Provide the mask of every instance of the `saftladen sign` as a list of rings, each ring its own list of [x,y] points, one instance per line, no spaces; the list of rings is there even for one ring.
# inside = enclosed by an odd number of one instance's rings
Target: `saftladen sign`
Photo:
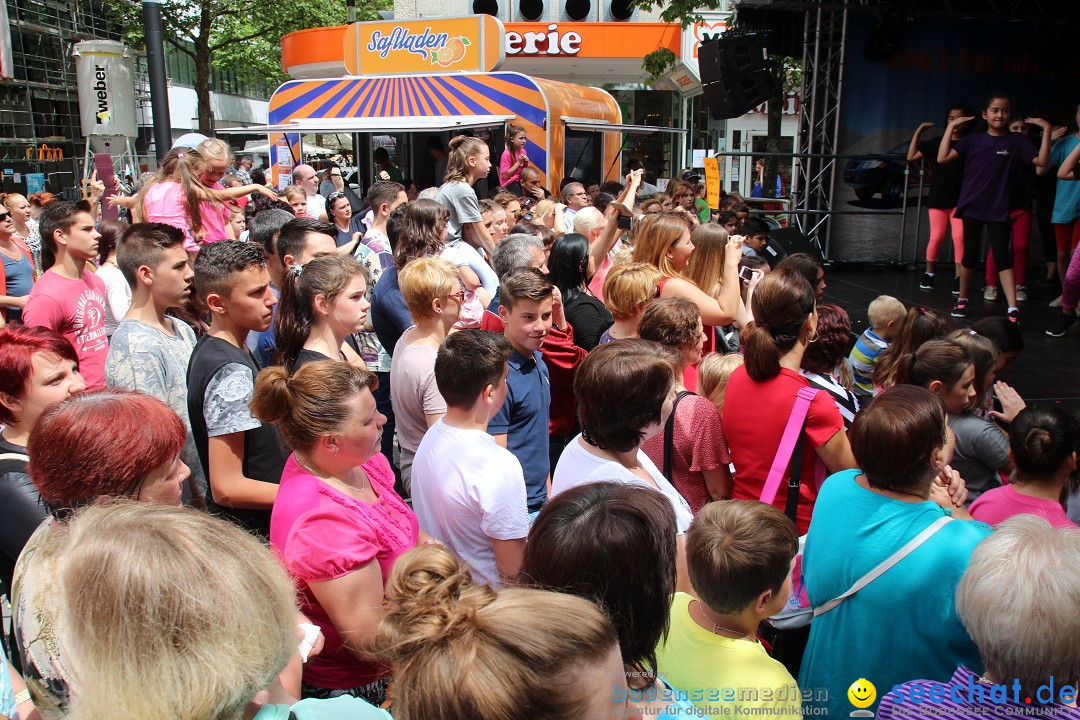
[[[472,71],[485,72],[498,69],[504,61],[504,27],[498,19],[489,15],[482,15],[407,21],[379,21],[355,23],[347,27],[344,37],[345,65],[348,73],[354,75],[383,75]]]

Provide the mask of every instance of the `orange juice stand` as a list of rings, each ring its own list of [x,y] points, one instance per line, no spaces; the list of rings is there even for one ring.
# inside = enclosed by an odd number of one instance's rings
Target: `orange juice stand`
[[[226,129],[218,132],[267,132],[275,187],[290,182],[289,173],[302,157],[303,136],[321,133],[386,134],[485,132],[489,137],[495,169],[503,149],[506,124],[524,126],[527,136],[526,153],[549,189],[556,190],[564,176],[601,181],[618,178],[623,133],[683,132],[675,129],[621,124],[621,108],[606,90],[499,70],[506,57],[506,30],[499,20],[486,14],[463,17],[397,21],[379,21],[304,30],[287,35],[282,39],[283,67],[295,78],[277,89],[270,100],[267,126]]]

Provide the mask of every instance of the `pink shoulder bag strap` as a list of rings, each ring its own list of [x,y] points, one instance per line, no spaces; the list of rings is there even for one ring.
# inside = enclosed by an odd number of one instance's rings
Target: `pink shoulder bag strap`
[[[799,391],[782,435],[780,443],[759,499],[766,504],[773,504],[785,473],[790,467],[791,471],[789,478],[789,495],[787,513],[794,523],[795,506],[797,503],[799,486],[801,481],[802,442],[804,435],[803,431],[810,406],[818,390],[811,387],[801,387]]]

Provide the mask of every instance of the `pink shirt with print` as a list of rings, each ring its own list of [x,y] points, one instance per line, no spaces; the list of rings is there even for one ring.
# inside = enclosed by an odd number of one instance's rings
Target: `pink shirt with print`
[[[66,279],[50,269],[33,285],[21,318],[26,325],[48,327],[62,334],[74,347],[78,358],[79,370],[85,380],[88,391],[106,387],[104,368],[108,350],[108,342],[105,326],[105,283],[87,268],[79,280]]]

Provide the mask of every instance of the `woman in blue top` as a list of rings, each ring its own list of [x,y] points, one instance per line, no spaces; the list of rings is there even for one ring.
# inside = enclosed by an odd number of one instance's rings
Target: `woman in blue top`
[[[827,707],[829,716],[847,715],[852,709],[845,692],[854,681],[864,677],[877,687],[879,699],[888,688],[914,677],[945,681],[960,663],[981,672],[979,654],[956,614],[954,592],[974,547],[991,532],[989,526],[974,522],[963,508],[964,492],[949,494],[944,485],[955,483],[955,474],[948,465],[954,445],[942,399],[928,389],[901,384],[884,391],[855,420],[848,435],[859,467],[827,478],[818,497],[805,546],[802,569],[810,603],[816,609],[844,593],[862,577],[944,515],[954,518],[889,570],[842,603],[814,619],[798,683],[813,699],[812,705]]]
[[[645,717],[676,718],[700,715],[686,696],[656,675],[656,646],[668,632],[670,603],[676,587],[676,519],[671,505],[661,493],[646,487],[600,482],[573,487],[556,495],[541,510],[531,530],[519,581],[523,584],[586,598],[599,604],[617,630],[631,709],[636,707]]]

